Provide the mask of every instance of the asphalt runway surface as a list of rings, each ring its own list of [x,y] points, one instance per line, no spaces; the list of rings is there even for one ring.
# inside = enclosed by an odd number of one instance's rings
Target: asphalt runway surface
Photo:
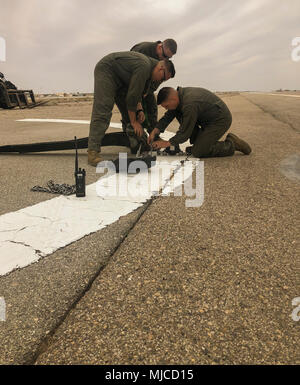
[[[204,159],[204,202],[200,207],[186,208],[186,195],[159,197],[100,231],[87,236],[26,267],[0,277],[0,295],[6,302],[6,320],[0,322],[0,364],[245,364],[299,364],[299,322],[293,319],[293,299],[300,296],[299,261],[299,143],[300,99],[266,95],[234,94],[222,96],[233,113],[233,124],[230,130],[250,143],[253,151],[249,157],[237,152],[233,157]],[[72,151],[62,151],[57,153],[1,155],[0,211],[1,215],[53,198],[51,194],[30,192],[30,188],[37,184],[44,184],[51,179],[58,183],[74,184],[73,171],[74,157]],[[0,141],[2,145],[9,144],[71,139],[88,135],[88,125],[16,122],[19,118],[90,119],[91,103],[80,102],[37,107],[31,110],[0,110]],[[92,167],[86,165],[86,150],[80,150],[80,165],[86,168],[88,185],[100,178]],[[116,110],[111,121],[119,122],[119,115]],[[177,131],[175,122],[170,130]]]

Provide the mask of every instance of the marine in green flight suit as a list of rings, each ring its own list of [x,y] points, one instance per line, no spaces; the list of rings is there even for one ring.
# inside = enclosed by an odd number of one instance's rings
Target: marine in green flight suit
[[[157,141],[153,143],[153,147],[157,149],[172,146],[183,143],[189,139],[192,146],[190,150],[194,157],[221,157],[233,155],[235,151],[240,151],[248,155],[251,151],[251,147],[245,142],[232,133],[228,134],[224,141],[219,140],[230,128],[232,121],[232,115],[226,104],[215,94],[203,88],[193,87],[178,87],[176,90],[170,87],[165,87],[160,90],[157,100],[158,105],[161,104],[164,108],[168,110],[158,123],[148,138],[149,143],[158,134],[164,131],[175,117],[180,123],[179,131],[168,141]]]
[[[165,39],[164,41],[148,42],[142,42],[135,45],[131,48],[131,51],[139,52],[145,55],[153,58],[157,60],[170,59],[177,51],[177,44],[175,40],[171,39]],[[156,125],[157,121],[157,115],[158,115],[156,99],[154,93],[161,83],[159,82],[152,82],[148,94],[143,97],[142,101],[142,105],[145,116],[145,120],[142,126],[147,129],[148,133],[150,133]],[[117,106],[119,101],[116,101]]]
[[[175,40],[173,39],[166,39],[162,42],[163,41],[149,42],[142,42],[135,45],[131,48],[131,51],[140,52],[148,56],[158,60],[166,59],[170,59],[177,51],[177,44]]]
[[[101,142],[109,125],[116,96],[120,93],[123,95],[129,120],[133,128],[136,135],[141,136],[144,132],[142,127],[136,116],[136,112],[138,105],[141,101],[143,95],[147,93],[150,87],[151,81],[163,81],[171,77],[175,72],[173,63],[166,61],[159,61],[136,52],[119,52],[109,54],[100,60],[95,67],[94,76],[94,100],[91,119],[88,146],[88,163],[94,166],[102,160],[99,154],[101,146]]]

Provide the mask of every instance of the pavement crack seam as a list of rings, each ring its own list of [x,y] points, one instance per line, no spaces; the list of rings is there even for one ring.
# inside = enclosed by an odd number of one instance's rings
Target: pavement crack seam
[[[91,278],[85,288],[80,292],[78,296],[65,312],[58,320],[50,332],[43,338],[42,337],[38,347],[34,353],[33,352],[32,358],[24,362],[25,365],[34,365],[38,359],[40,355],[46,352],[51,344],[51,340],[55,333],[58,329],[64,322],[72,310],[76,308],[77,305],[80,301],[86,294],[91,288],[93,284],[96,279],[105,268],[108,264],[111,258],[117,251],[125,241],[131,232],[144,214],[150,206],[154,200],[155,200],[162,195],[154,195],[141,206],[142,212],[138,216],[134,222],[126,232],[121,238],[120,241],[111,252],[106,259],[106,261],[96,272]],[[170,178],[160,190],[160,193],[175,175],[174,170]],[[178,168],[176,168],[176,172],[183,166],[184,162],[181,162]]]
[[[45,217],[36,215],[32,215],[26,212],[23,212],[23,214],[29,217],[33,218],[37,218],[49,220],[50,222],[55,223],[55,221],[54,221],[48,217]]]
[[[106,259],[106,261],[96,272],[90,279],[85,288],[80,292],[78,296],[65,312],[58,320],[50,332],[43,338],[42,338],[36,351],[32,354],[32,358],[24,362],[25,365],[34,365],[38,359],[40,355],[46,352],[51,344],[51,340],[55,333],[58,329],[64,322],[72,310],[75,309],[77,305],[80,301],[87,293],[91,288],[94,282],[100,274],[105,268],[108,264],[111,258],[117,251],[125,241],[131,232],[152,203],[155,200],[160,197],[161,192],[174,176],[177,171],[185,164],[183,160],[176,169],[172,171],[172,174],[165,184],[160,190],[158,195],[154,195],[143,204],[140,208],[142,208],[142,212],[138,216],[134,222],[126,232],[121,238],[119,243],[113,249]]]
[[[11,232],[19,232],[27,228],[26,226],[20,229],[16,229],[4,230],[0,230],[0,233]]]
[[[117,251],[122,244],[128,236],[152,202],[154,200],[151,199],[142,206],[143,210],[131,226],[122,237],[119,242],[111,252],[106,259],[106,261],[96,272],[91,278],[85,288],[81,291],[76,299],[59,319],[52,329],[45,337],[41,339],[39,346],[32,356],[32,358],[23,363],[26,365],[34,365],[41,354],[47,351],[48,348],[51,344],[51,340],[57,330],[63,323],[71,312],[85,295],[91,288],[93,284],[96,279],[105,268],[109,262],[111,258]]]
[[[271,116],[276,120],[280,122],[288,125],[292,130],[297,132],[298,133],[299,133],[299,129],[292,124],[283,120],[279,119],[275,114],[269,111],[262,107],[258,104],[244,96],[243,96],[245,99],[260,109],[265,113],[270,115]]]
[[[35,253],[41,257],[45,256],[44,255],[41,251],[42,250],[35,249],[30,245],[27,244],[23,242],[19,242],[11,240],[6,240],[8,241],[3,241],[5,242],[17,244],[19,244],[32,249]]]

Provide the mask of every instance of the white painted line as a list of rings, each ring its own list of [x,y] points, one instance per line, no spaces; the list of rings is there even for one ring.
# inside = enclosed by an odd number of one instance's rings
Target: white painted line
[[[116,200],[102,199],[96,195],[95,184],[87,186],[87,193],[85,198],[77,198],[74,196],[60,196],[20,210],[16,212],[5,214],[0,217],[0,275],[6,274],[17,267],[23,267],[37,261],[39,258],[52,253],[58,249],[65,246],[118,220],[121,216],[126,215],[142,205],[143,202],[118,201]]]
[[[161,157],[157,160],[164,162],[162,176],[158,166],[152,167],[149,172],[132,175],[128,178],[131,187],[135,190],[134,186],[146,186],[150,174],[157,183],[152,185],[149,190],[142,188],[139,196],[125,195],[121,197],[112,197],[110,191],[112,183],[120,182],[120,174],[114,174],[116,179],[111,175],[107,177],[103,177],[96,183],[86,186],[86,197],[80,199],[74,196],[60,196],[23,209],[0,216],[0,275],[4,275],[17,268],[21,268],[29,265],[65,246],[87,235],[100,230],[140,207],[158,191],[166,187],[165,192],[175,191],[179,184],[183,184],[182,178],[171,186],[168,182],[170,178],[170,161],[175,166],[180,168],[183,157]],[[186,161],[187,169],[186,178],[190,177],[193,170],[192,161]],[[166,140],[173,136],[173,133],[166,132],[162,135]]]
[[[245,92],[245,94],[250,94],[265,95],[276,96],[280,96],[291,97],[300,98],[300,95],[293,95],[277,93],[271,93],[255,92]]]
[[[21,119],[15,121],[24,122],[36,122],[63,123],[80,124],[84,124],[89,125],[91,121],[87,120],[76,120],[58,119]],[[115,123],[111,122],[110,125],[110,127],[115,128],[122,128],[122,124],[120,123]]]
[[[42,257],[51,254],[57,250],[87,235],[100,230],[140,207],[167,183],[169,177],[168,172],[159,180],[159,167],[155,166],[149,170],[152,178],[159,181],[158,185],[150,186],[154,189],[149,191],[145,188],[148,180],[148,173],[133,175],[128,178],[132,189],[139,184],[142,188],[139,195],[110,198],[110,191],[105,194],[105,190],[111,188],[111,183],[116,183],[115,177],[119,183],[120,174],[100,179],[97,183],[87,186],[86,197],[80,199],[73,196],[60,196],[20,210],[0,216],[0,275],[4,275],[17,268],[21,268],[37,261]],[[171,168],[170,163],[163,159],[164,163],[164,172]],[[180,165],[180,160],[175,161]],[[192,173],[193,169],[189,167]]]

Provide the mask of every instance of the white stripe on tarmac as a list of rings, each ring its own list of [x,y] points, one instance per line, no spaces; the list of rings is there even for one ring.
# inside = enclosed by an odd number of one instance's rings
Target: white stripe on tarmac
[[[254,92],[248,92],[245,94],[252,94],[263,95],[278,96],[291,97],[300,98],[300,95],[292,95],[286,94],[274,93],[270,93]]]
[[[41,122],[58,123],[62,123],[81,124],[90,124],[90,121],[88,120],[76,120],[58,119],[21,119],[16,121],[23,122]],[[120,123],[112,123],[111,121],[110,126],[110,127],[115,128],[122,128],[122,124]]]
[[[120,174],[101,177],[98,182],[86,187],[86,197],[78,198],[74,196],[60,196],[23,209],[0,216],[0,276],[8,273],[17,268],[21,268],[29,265],[65,246],[87,235],[100,230],[116,221],[122,216],[126,215],[140,207],[160,190],[165,194],[175,190],[183,181],[182,177],[177,183],[175,178],[174,186],[170,186],[170,168],[179,170],[185,167],[184,180],[191,177],[195,165],[193,161],[188,161],[182,166],[180,162],[184,157],[158,157],[158,161],[164,161],[163,172],[157,165],[146,172],[128,176],[128,183],[129,187],[121,197],[112,195],[112,187],[122,184]],[[139,196],[130,193],[137,190],[137,186],[142,186]],[[174,133],[164,132],[165,139],[169,139]],[[149,185],[149,176],[158,182]],[[172,168],[169,162],[173,162]],[[148,185],[149,189],[145,189]]]

